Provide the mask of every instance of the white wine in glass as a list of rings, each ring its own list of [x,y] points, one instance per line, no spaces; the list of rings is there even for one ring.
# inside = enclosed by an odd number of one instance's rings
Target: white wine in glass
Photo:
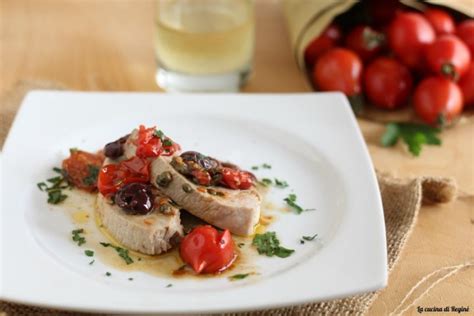
[[[253,1],[249,0],[158,0],[156,24],[155,45],[156,57],[158,62],[157,81],[160,86],[168,90],[187,91],[228,91],[237,90],[245,81],[250,73],[254,46],[254,14]]]

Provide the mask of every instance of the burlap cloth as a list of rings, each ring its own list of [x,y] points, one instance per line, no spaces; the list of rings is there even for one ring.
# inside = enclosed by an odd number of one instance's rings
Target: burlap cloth
[[[455,199],[457,188],[453,179],[437,177],[423,177],[404,179],[394,178],[387,174],[378,172],[377,175],[382,197],[387,237],[388,267],[389,271],[394,267],[405,244],[416,222],[418,212],[422,203],[445,203]],[[379,292],[372,292],[343,299],[291,307],[253,312],[230,314],[225,315],[351,315],[362,315],[366,313]],[[31,89],[62,89],[63,87],[54,83],[29,81],[19,83],[15,88],[4,96],[0,103],[1,122],[0,127],[0,145],[2,145],[12,121],[24,95]],[[7,315],[86,315],[82,313],[68,312],[10,303],[0,301],[0,316]]]

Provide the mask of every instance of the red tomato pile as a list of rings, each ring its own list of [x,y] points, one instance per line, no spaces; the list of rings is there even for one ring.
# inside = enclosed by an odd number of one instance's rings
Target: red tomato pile
[[[417,115],[426,123],[436,125],[450,122],[461,113],[463,109],[474,105],[474,19],[465,20],[456,25],[449,13],[440,9],[431,8],[422,13],[407,11],[398,11],[388,24],[376,27],[368,25],[360,25],[353,28],[344,35],[342,30],[337,24],[332,24],[307,46],[303,59],[310,70],[313,83],[316,88],[323,91],[342,91],[350,98],[364,96],[367,101],[376,107],[388,110],[394,110],[411,103]]]

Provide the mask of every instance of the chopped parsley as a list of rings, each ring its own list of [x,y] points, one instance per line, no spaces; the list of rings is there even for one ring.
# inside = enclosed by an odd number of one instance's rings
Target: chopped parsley
[[[83,183],[88,186],[96,185],[99,172],[99,167],[92,165],[88,165],[88,175],[83,179]]]
[[[299,205],[296,203],[297,197],[295,194],[289,194],[287,198],[284,199],[285,202],[298,214],[300,214],[305,211],[312,211],[316,209],[304,209]]]
[[[114,248],[118,255],[125,261],[127,265],[130,264],[132,264],[134,262],[132,258],[129,256],[129,252],[128,249],[125,249],[121,247],[115,246],[109,243],[101,242],[100,243],[101,245],[105,247],[110,247]]]
[[[250,273],[245,273],[247,274],[239,274],[233,275],[229,277],[229,280],[233,281],[238,280],[244,279],[250,275]]]
[[[89,265],[91,265],[96,261],[94,260],[93,260],[89,262]]]
[[[304,244],[306,240],[307,241],[312,241],[319,235],[317,234],[316,234],[312,236],[302,236],[302,239],[300,241],[301,244]]]
[[[91,257],[94,255],[94,251],[90,250],[85,250],[84,252],[86,256]]]
[[[289,185],[286,181],[277,179],[276,177],[274,180],[274,182],[276,187],[281,188],[287,188]]]
[[[173,144],[173,142],[168,138],[164,140],[163,143],[164,146],[172,146]]]
[[[48,179],[44,182],[37,183],[37,187],[38,187],[40,191],[48,192],[48,198],[47,202],[51,204],[58,204],[66,199],[67,195],[62,193],[62,189],[67,189],[71,187],[67,181],[65,175],[67,174],[61,169],[56,167],[52,169],[61,175],[54,177]]]
[[[170,283],[171,284],[168,284],[164,287],[169,288],[173,286],[174,285]]]
[[[129,277],[131,278],[128,278],[129,281],[133,281],[133,278]]]
[[[250,168],[253,170],[259,170],[259,168],[267,169],[271,169],[273,167],[270,164],[264,163],[260,165],[255,165]]]
[[[160,138],[161,141],[164,141],[165,140],[165,136],[163,132],[160,130],[155,130],[154,135],[155,136],[159,138]]]
[[[275,256],[282,258],[285,258],[291,255],[295,250],[285,248],[281,246],[275,232],[267,232],[263,234],[256,234],[252,242],[252,245],[256,246],[257,250],[259,254],[263,254],[270,257]]]
[[[242,242],[240,243],[238,243],[238,247],[240,248],[244,246],[246,244]]]
[[[111,276],[111,273],[110,272],[106,272],[105,275],[107,276]]]
[[[264,178],[259,181],[259,182],[262,186],[267,187],[271,185],[272,184],[272,180],[268,178]]]
[[[85,231],[81,228],[82,229],[77,229],[72,231],[72,239],[75,243],[76,241],[79,247],[80,246],[86,242],[85,237],[81,236]]]

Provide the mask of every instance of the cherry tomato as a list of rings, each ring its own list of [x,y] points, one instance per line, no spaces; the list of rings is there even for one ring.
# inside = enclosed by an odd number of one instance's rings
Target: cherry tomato
[[[209,173],[205,170],[199,169],[195,169],[191,171],[192,176],[195,178],[200,185],[208,186],[209,185],[211,181],[211,177]]]
[[[455,80],[459,79],[468,69],[471,57],[469,50],[465,44],[454,35],[442,35],[435,40],[435,41],[426,47],[426,58],[427,64],[432,72],[443,75]]]
[[[148,183],[150,178],[149,173],[149,162],[144,159],[138,157],[134,157],[128,160],[123,161],[118,164],[112,164],[104,166],[99,172],[97,185],[100,193],[108,197],[113,194],[124,185],[130,183]]]
[[[360,84],[363,66],[359,57],[353,52],[347,49],[341,48],[333,48],[322,55],[318,60],[313,71],[313,79],[315,84],[320,90],[327,91],[339,91],[343,92],[348,96],[352,96],[360,93],[361,89]]]
[[[441,77],[428,77],[421,82],[417,87],[414,94],[414,107],[415,111],[420,118],[428,124],[437,125],[443,124],[444,122],[449,123],[457,116],[461,113],[463,106],[463,98],[460,88],[454,83],[448,79]]]
[[[345,42],[347,48],[353,50],[363,61],[367,61],[379,54],[383,47],[385,40],[385,38],[383,34],[376,31],[369,26],[365,25],[354,28],[347,36]]]
[[[451,16],[446,12],[439,9],[431,8],[424,11],[425,18],[429,21],[433,28],[436,34],[449,34],[454,33],[455,29],[455,25],[453,20]]]
[[[464,101],[464,106],[473,106],[474,104],[474,62],[471,62],[471,63],[467,71],[464,75],[460,80],[458,84],[462,92]]]
[[[146,128],[140,124],[138,134],[138,140],[136,154],[139,157],[143,158],[154,157],[159,157],[163,150],[162,143],[160,137],[155,136],[155,128]]]
[[[196,227],[187,235],[183,239],[180,246],[180,255],[184,262],[190,265],[196,273],[214,273],[221,272],[231,266],[236,257],[235,246],[229,231],[219,232],[210,225]]]
[[[317,58],[323,53],[329,49],[337,45],[342,37],[342,32],[340,28],[335,24],[331,24],[316,38],[306,47],[304,54],[305,63],[307,67],[312,68],[315,63]]]
[[[463,22],[458,25],[457,28],[456,33],[459,38],[467,45],[470,51],[472,59],[474,56],[474,19],[470,19]]]
[[[94,154],[78,150],[72,150],[69,157],[62,162],[62,168],[66,173],[68,181],[72,183],[76,187],[91,192],[97,189],[96,176],[97,178],[97,172],[101,167],[105,157],[101,154]]]
[[[430,24],[421,14],[409,12],[404,12],[397,15],[390,25],[388,31],[389,45],[395,54],[404,64],[412,68],[422,68],[423,62],[423,54],[425,46],[433,42],[435,38],[435,32]]]
[[[388,109],[394,109],[401,106],[406,103],[412,88],[413,80],[408,68],[393,58],[384,57],[380,57],[368,65],[364,74],[364,87],[365,93],[369,100],[375,105],[381,108]]]
[[[254,176],[250,172],[239,170],[234,169],[226,167],[223,167],[221,171],[223,176],[222,183],[226,186],[232,189],[238,189],[245,190],[250,188],[253,184]]]

